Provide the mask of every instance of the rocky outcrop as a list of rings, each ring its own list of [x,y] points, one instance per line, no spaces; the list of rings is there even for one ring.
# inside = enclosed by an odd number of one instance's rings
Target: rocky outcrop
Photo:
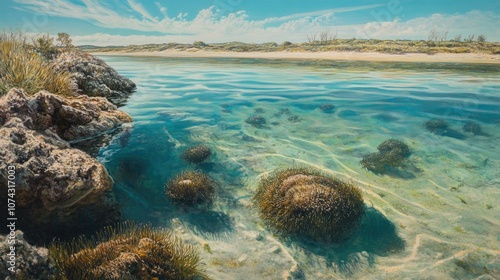
[[[7,170],[7,163],[16,166],[16,202],[18,207],[31,207],[35,205],[45,210],[44,215],[53,211],[68,208],[80,202],[90,203],[111,187],[111,179],[104,168],[100,163],[83,152],[70,148],[67,142],[54,135],[50,130],[42,133],[27,129],[19,118],[13,118],[0,129],[0,154],[3,160],[0,168]]]
[[[105,216],[100,211],[114,207],[106,201],[106,192],[112,188],[112,180],[103,165],[87,154],[79,150],[70,148],[69,144],[60,138],[49,129],[39,132],[27,128],[20,118],[11,118],[0,130],[0,197],[3,201],[7,201],[7,182],[9,166],[13,166],[15,170],[15,213],[18,220],[18,226],[24,230],[30,237],[38,241],[46,239],[42,235],[58,234],[78,228],[85,223],[93,223],[93,217]]]
[[[62,52],[53,62],[57,71],[68,72],[72,73],[80,93],[90,96],[101,96],[106,98],[116,104],[120,104],[124,102],[129,95],[136,89],[136,84],[127,78],[120,75],[102,60],[91,55],[77,50],[66,52]]]
[[[9,280],[12,279],[24,279],[28,280],[33,279],[50,279],[54,275],[52,266],[49,265],[48,254],[48,248],[36,247],[29,244],[25,241],[23,232],[19,231],[15,231],[15,238],[10,239],[8,235],[0,235],[0,278]],[[11,246],[10,240],[14,240],[15,240],[15,261],[14,272],[10,271],[9,269],[12,263],[9,264],[11,251]]]
[[[101,97],[89,97],[84,95],[73,98],[67,98],[44,91],[40,91],[30,98],[24,91],[16,89],[12,89],[0,101],[0,125],[4,124],[14,117],[21,119],[27,128],[39,131],[51,130],[64,140],[70,141],[97,136],[119,126],[123,123],[132,121],[132,118],[124,112],[117,110],[117,107]]]
[[[103,165],[84,152],[70,147],[69,140],[74,141],[84,138],[94,137],[131,120],[130,116],[116,109],[116,107],[104,98],[83,96],[76,98],[66,98],[42,91],[30,97],[21,90],[13,89],[0,99],[0,163],[0,200],[7,201],[7,188],[8,166],[15,166],[15,189],[16,213],[19,228],[25,231],[27,237],[38,242],[47,242],[54,236],[79,234],[91,229],[88,225],[106,224],[115,222],[119,214],[115,206],[111,192],[112,180]]]

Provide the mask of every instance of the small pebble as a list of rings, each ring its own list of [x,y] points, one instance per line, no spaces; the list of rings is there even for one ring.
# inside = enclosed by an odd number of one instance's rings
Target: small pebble
[[[248,255],[244,254],[242,255],[238,258],[238,262],[242,262],[246,261],[247,257],[247,256]]]
[[[255,240],[259,241],[263,239],[263,238],[259,232],[255,231],[244,231],[243,233],[247,238],[251,240]]]
[[[242,223],[240,222],[236,224],[237,228],[246,229],[246,226]]]
[[[272,247],[265,252],[269,253],[277,253],[281,251],[280,247],[276,245],[277,246],[275,246]]]

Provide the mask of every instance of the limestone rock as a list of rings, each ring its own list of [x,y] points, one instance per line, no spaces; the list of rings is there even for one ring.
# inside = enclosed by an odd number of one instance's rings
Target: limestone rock
[[[288,280],[300,280],[305,279],[305,276],[302,270],[298,264],[294,264],[290,270],[284,273],[283,278],[283,279]]]
[[[52,230],[62,231],[85,226],[83,221],[76,217],[84,215],[89,223],[96,215],[104,220],[113,213],[105,200],[105,193],[112,188],[112,180],[103,165],[87,154],[79,150],[70,148],[68,143],[50,131],[42,132],[27,129],[22,120],[14,117],[9,120],[0,130],[0,200],[7,201],[7,188],[8,166],[15,166],[15,191],[16,213],[20,227],[32,237],[35,233],[39,238],[43,234],[50,235]],[[88,210],[88,206],[92,206],[93,211]]]
[[[79,90],[83,94],[90,96],[100,96],[105,97],[116,104],[123,102],[136,88],[136,84],[127,78],[120,75],[103,61],[89,54],[76,50],[73,51],[63,52],[53,61],[56,70],[72,73]]]
[[[48,248],[36,247],[29,244],[25,241],[23,232],[16,230],[14,238],[10,239],[10,235],[0,235],[0,279],[49,279],[53,272],[48,260]],[[11,251],[10,248],[12,245],[8,240],[15,240],[15,274],[8,270],[10,258],[8,255]]]
[[[68,98],[53,94],[46,91],[41,91],[32,96],[28,96],[23,90],[15,89],[11,89],[0,101],[0,126],[15,117],[21,119],[27,128],[39,131],[44,131],[48,129],[54,132],[62,139],[69,141],[94,137],[113,129],[126,122],[131,122],[132,118],[127,114],[118,110],[116,106],[112,104],[104,98],[100,97],[89,97],[84,95],[73,98]]]

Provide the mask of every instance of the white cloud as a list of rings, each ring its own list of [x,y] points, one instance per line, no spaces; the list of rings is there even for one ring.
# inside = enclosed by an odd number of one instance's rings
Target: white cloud
[[[242,11],[231,13],[226,16],[219,15],[214,6],[201,10],[192,21],[186,20],[186,14],[180,14],[173,18],[167,16],[167,8],[162,7],[160,3],[155,2],[159,10],[163,15],[162,20],[154,17],[140,4],[133,0],[127,0],[128,7],[141,17],[136,17],[130,14],[121,14],[110,8],[102,4],[102,2],[97,0],[82,0],[84,5],[78,5],[66,0],[41,1],[35,0],[14,0],[21,5],[19,9],[55,16],[85,20],[103,28],[112,29],[125,29],[146,32],[159,32],[165,34],[201,34],[212,31],[227,31],[231,33],[242,32],[252,29],[266,29],[267,24],[279,22],[286,22],[306,18],[313,22],[319,19],[329,19],[325,15],[371,9],[382,6],[380,5],[371,5],[324,10],[305,13],[294,14],[283,17],[275,17],[262,20],[249,20],[246,12]],[[326,20],[325,24],[331,21]]]
[[[274,17],[266,19],[265,22],[282,22],[300,18],[320,16],[325,16],[323,15],[331,14],[349,12],[361,10],[372,9],[384,6],[383,4],[377,4],[373,5],[369,5],[354,7],[349,7],[333,9],[323,10],[311,12],[303,13],[299,13],[281,17]]]
[[[128,3],[131,8],[137,12],[145,19],[147,19],[153,22],[156,21],[156,17],[155,19],[149,12],[148,13],[145,9],[140,3],[137,3],[133,0],[127,0]]]
[[[166,16],[167,18],[167,8],[162,6],[160,3],[155,1],[155,5],[157,6],[159,10],[165,18]]]
[[[473,11],[463,14],[446,15],[442,14],[434,14],[428,17],[417,18],[405,21],[396,18],[391,21],[374,21],[363,24],[351,25],[334,25],[333,20],[335,14],[360,10],[375,9],[382,5],[373,5],[343,8],[295,14],[281,17],[274,17],[261,20],[251,20],[245,11],[234,12],[224,16],[220,15],[214,7],[201,10],[193,19],[188,20],[186,14],[180,14],[174,17],[168,17],[166,8],[155,2],[163,18],[154,17],[140,4],[134,0],[126,0],[127,7],[133,14],[120,13],[103,5],[97,0],[82,0],[84,5],[73,4],[67,0],[40,1],[36,0],[14,0],[22,5],[19,9],[41,12],[50,15],[86,20],[98,26],[108,29],[125,29],[137,32],[158,32],[165,35],[159,36],[133,35],[129,36],[121,36],[102,33],[82,36],[73,36],[74,44],[119,45],[171,42],[186,43],[191,43],[196,40],[200,40],[210,43],[217,42],[240,41],[252,43],[289,41],[296,42],[303,42],[307,40],[307,35],[327,30],[336,31],[339,38],[417,39],[426,39],[431,30],[442,31],[449,31],[449,38],[459,34],[466,36],[470,34],[486,34],[489,41],[500,41],[496,26],[500,26],[500,15],[490,12]]]
[[[358,26],[357,35],[359,37],[398,39],[414,38],[417,39],[426,39],[432,29],[442,33],[448,32],[448,39],[453,38],[449,36],[461,35],[466,36],[472,34],[486,34],[490,41],[499,41],[498,25],[500,27],[500,15],[492,12],[471,11],[464,14],[445,15],[443,14],[434,14],[428,17],[422,17],[413,19],[403,22],[397,18],[392,21],[386,22],[372,22]]]

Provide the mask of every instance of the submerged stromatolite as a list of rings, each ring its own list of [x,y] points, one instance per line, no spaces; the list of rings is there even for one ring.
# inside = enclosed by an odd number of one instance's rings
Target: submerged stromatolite
[[[317,171],[304,168],[293,168],[276,171],[270,176],[262,180],[258,188],[255,198],[262,219],[268,224],[280,232],[302,236],[316,241],[327,242],[340,242],[350,237],[352,233],[358,225],[364,212],[364,207],[362,195],[360,189],[351,184],[330,176],[325,175]]]
[[[166,230],[143,226],[124,224],[113,228],[109,227],[93,238],[81,238],[71,243],[55,242],[49,248],[49,254],[58,271],[60,279],[209,279],[201,269],[199,253],[194,246],[186,244]]]
[[[173,203],[178,205],[191,207],[198,206],[208,206],[213,202],[215,191],[215,182],[207,175],[200,172],[189,171],[181,173],[167,183],[166,188],[166,194]]]
[[[203,162],[207,159],[212,155],[212,153],[211,149],[207,146],[203,145],[201,145],[197,146],[191,147],[183,151],[182,155],[182,159],[190,163],[195,163],[195,164]]]
[[[390,139],[383,142],[379,145],[377,149],[380,150],[376,153],[372,153],[365,156],[363,158],[360,162],[361,165],[370,171],[380,174],[387,172],[387,168],[394,167],[398,167],[402,165],[406,158],[407,158],[411,155],[411,151],[408,145],[403,142],[403,141],[395,139]]]

